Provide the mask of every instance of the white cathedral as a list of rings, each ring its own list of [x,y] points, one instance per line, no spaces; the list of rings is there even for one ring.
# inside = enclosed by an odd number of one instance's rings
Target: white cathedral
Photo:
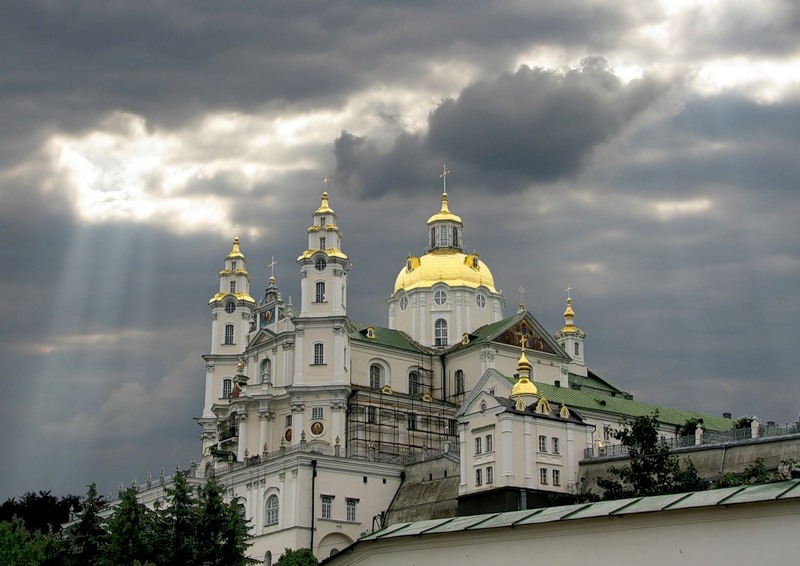
[[[252,299],[247,261],[237,237],[219,273],[219,290],[211,299],[211,346],[206,361],[204,408],[197,421],[202,427],[202,456],[191,469],[197,483],[214,474],[241,506],[252,526],[251,557],[270,565],[287,548],[311,548],[320,559],[337,553],[365,533],[385,525],[393,509],[406,501],[405,518],[427,518],[482,509],[524,508],[542,494],[580,490],[580,462],[586,450],[602,445],[624,417],[648,414],[659,407],[663,435],[673,437],[687,418],[701,416],[709,429],[730,428],[730,420],[641,403],[586,367],[585,333],[575,326],[571,298],[567,298],[564,326],[552,335],[521,305],[513,316],[504,316],[504,295],[496,289],[491,271],[478,254],[465,251],[462,219],[450,210],[446,190],[439,210],[427,220],[425,254],[405,258],[388,301],[388,327],[369,326],[352,321],[347,315],[347,277],[352,263],[342,248],[342,232],[325,191],[309,225],[307,246],[298,257],[301,285],[300,309],[283,301],[274,277],[270,277],[263,302]],[[447,498],[458,503],[443,511],[436,503]],[[155,486],[141,500],[152,500],[164,487]],[[399,497],[416,480],[418,490]],[[426,491],[438,479],[437,492]],[[424,466],[424,477],[411,470]]]

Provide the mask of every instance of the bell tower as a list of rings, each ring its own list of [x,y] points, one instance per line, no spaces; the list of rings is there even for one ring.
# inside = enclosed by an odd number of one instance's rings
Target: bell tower
[[[312,224],[307,230],[309,247],[296,259],[300,267],[301,289],[300,316],[294,320],[297,334],[294,385],[345,384],[349,378],[346,374],[348,348],[346,327],[347,289],[347,275],[351,266],[349,257],[340,249],[342,234],[337,225],[337,216],[329,204],[329,197],[326,190],[322,195],[320,205],[312,215]]]
[[[572,360],[570,364],[570,371],[585,376],[587,375],[587,369],[585,360],[584,343],[586,334],[574,324],[575,314],[572,307],[572,300],[569,294],[572,288],[568,288],[567,306],[564,312],[565,325],[555,335],[556,339]]]
[[[225,257],[223,269],[219,273],[219,292],[210,299],[209,304],[212,310],[212,340],[210,352],[212,355],[221,354],[237,355],[244,351],[253,318],[254,309],[256,305],[254,300],[249,294],[250,276],[246,269],[247,259],[241,251],[239,238],[235,237],[231,252]]]

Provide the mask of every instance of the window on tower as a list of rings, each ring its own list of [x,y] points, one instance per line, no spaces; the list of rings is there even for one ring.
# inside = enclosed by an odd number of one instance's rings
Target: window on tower
[[[313,360],[314,365],[322,365],[325,363],[324,354],[324,344],[320,343],[316,343],[314,346],[314,362]]]
[[[575,356],[579,356],[580,354],[580,349],[579,344],[580,343],[576,342],[574,344],[574,354]]]
[[[447,300],[447,293],[441,289],[437,289],[434,294],[434,300],[435,304],[440,306],[445,304]]]
[[[223,380],[222,387],[222,398],[228,399],[232,392],[232,381],[229,377]]]
[[[443,319],[437,319],[435,322],[435,346],[447,346],[448,342],[448,332],[447,321]]]
[[[236,270],[237,268],[237,263],[236,261],[232,261],[231,264],[231,268],[232,270]]]
[[[236,303],[233,301],[229,301],[225,303],[225,309],[226,313],[230,314],[234,312],[236,308]]]
[[[274,525],[278,524],[279,514],[279,500],[277,495],[273,494],[268,497],[266,504],[265,523],[268,525]]]
[[[446,246],[448,243],[448,231],[446,226],[442,226],[440,229],[440,246]]]
[[[431,228],[430,239],[430,245],[431,247],[435,247],[436,243],[435,242],[435,228]]]
[[[458,233],[458,229],[457,227],[453,227],[452,234],[453,245],[454,247],[458,247],[459,243]]]
[[[234,345],[234,336],[235,328],[233,324],[225,324],[224,339],[224,344],[229,345]]]
[[[315,289],[315,303],[321,303],[326,302],[325,291],[325,282],[316,282]]]
[[[236,283],[235,281],[231,281],[230,284],[230,293],[235,293],[236,291]]]
[[[315,268],[319,271],[321,271],[325,269],[327,264],[326,260],[324,257],[320,257],[316,259],[315,264]]]
[[[326,237],[320,237],[319,240],[319,246],[320,250],[325,250],[326,248]]]

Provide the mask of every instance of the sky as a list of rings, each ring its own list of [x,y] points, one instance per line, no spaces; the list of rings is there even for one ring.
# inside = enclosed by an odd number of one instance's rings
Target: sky
[[[349,276],[349,315],[358,322],[387,325],[387,299],[407,254],[421,255],[426,242],[426,220],[440,206],[444,163],[451,210],[464,220],[464,243],[489,265],[511,316],[520,300],[553,334],[562,326],[567,287],[571,287],[577,324],[585,333],[589,367],[642,400],[712,413],[751,414],[764,421],[793,422],[800,411],[799,346],[791,322],[800,318],[800,196],[800,4],[792,0],[565,0],[404,2],[100,1],[0,0],[0,315],[0,424],[5,465],[0,468],[0,500],[39,490],[83,495],[92,481],[103,494],[187,464],[198,453],[205,370],[201,355],[210,349],[211,314],[206,302],[219,290],[217,274],[238,235],[253,279],[251,296],[263,296],[273,256],[279,289],[299,303],[298,255],[306,248],[306,231],[325,184],[353,266]]]

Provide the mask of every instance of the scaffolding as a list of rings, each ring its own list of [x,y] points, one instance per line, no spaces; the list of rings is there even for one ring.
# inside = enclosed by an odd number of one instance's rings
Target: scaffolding
[[[397,392],[386,386],[378,389],[356,386],[348,404],[347,450],[350,457],[380,460],[409,461],[433,451],[443,451],[446,442],[458,444],[457,424],[454,417],[459,405],[444,400],[445,386],[442,379],[439,387],[435,387],[430,355],[422,355],[419,365],[409,372],[408,393]]]

